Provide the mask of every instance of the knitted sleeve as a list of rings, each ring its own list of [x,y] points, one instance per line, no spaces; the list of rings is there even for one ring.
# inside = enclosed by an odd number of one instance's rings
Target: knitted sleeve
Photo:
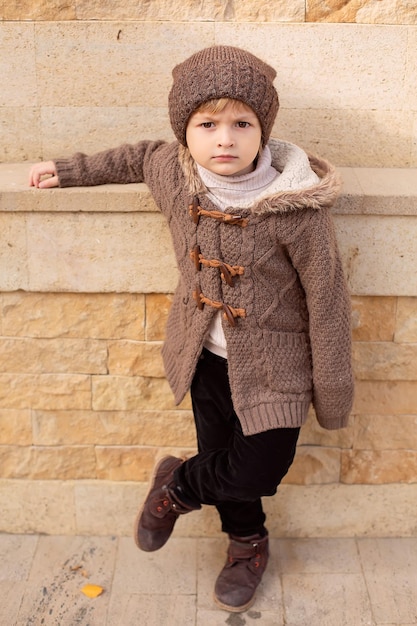
[[[134,145],[126,144],[114,149],[106,150],[89,156],[78,152],[68,159],[59,159],[55,161],[60,187],[81,186],[91,186],[112,183],[125,183],[144,182],[144,167],[152,155],[164,142],[160,141],[142,141]]]
[[[351,322],[350,301],[336,239],[332,217],[328,209],[306,210],[304,219],[305,224],[292,243],[288,245],[288,250],[305,292],[309,315],[309,327],[312,355],[313,377],[313,405],[320,425],[328,429],[335,429],[345,427],[352,407],[354,386],[351,359]]]

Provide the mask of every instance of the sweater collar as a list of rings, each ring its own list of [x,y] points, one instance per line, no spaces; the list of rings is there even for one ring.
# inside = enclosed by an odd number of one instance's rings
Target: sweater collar
[[[250,207],[242,207],[257,215],[272,213],[283,213],[306,209],[306,208],[319,209],[332,206],[337,198],[341,185],[340,178],[334,167],[327,161],[313,155],[309,155],[296,145],[272,138],[268,143],[271,154],[271,165],[279,174],[260,197],[251,202]],[[208,196],[209,190],[203,181],[198,171],[197,166],[186,147],[179,145],[179,159],[190,195],[204,195]]]
[[[272,167],[272,162],[271,153],[269,146],[265,146],[260,155],[255,169],[251,172],[237,176],[223,176],[214,173],[197,164],[197,171],[202,181],[207,188],[209,198],[222,209],[229,207],[248,207],[252,205],[255,200],[262,196],[279,174],[276,169]]]

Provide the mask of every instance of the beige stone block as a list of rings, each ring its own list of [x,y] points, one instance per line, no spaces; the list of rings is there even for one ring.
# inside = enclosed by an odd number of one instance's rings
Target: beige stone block
[[[31,573],[23,600],[19,610],[19,622],[23,624],[32,622],[42,624],[50,622],[73,624],[85,622],[85,624],[105,624],[107,620],[107,612],[110,601],[112,583],[118,543],[113,537],[71,537],[61,536],[43,536],[38,538],[38,545],[32,564]],[[87,582],[100,584],[104,592],[97,602],[87,597],[81,591]]]
[[[408,87],[404,83],[404,60],[407,54],[407,29],[403,27],[388,28],[378,25],[353,26],[349,24],[268,24],[242,23],[237,30],[235,24],[226,22],[216,25],[216,44],[230,44],[244,47],[266,60],[278,70],[277,84],[284,109],[317,109],[322,111],[329,109],[402,111]],[[344,53],[335,55],[335,49]]]
[[[396,321],[395,319],[398,299],[394,297],[371,297],[352,297],[352,332],[354,341],[393,341]]]
[[[0,531],[21,534],[42,532],[47,534],[72,535],[76,533],[74,494],[74,484],[68,481],[51,480],[47,481],[35,480],[18,480],[0,479],[0,509],[2,513],[0,517]]]
[[[340,167],[369,168],[407,168],[416,165],[416,155],[412,158],[411,152],[414,114],[410,111],[398,110],[387,110],[376,105],[372,109],[344,107],[341,102],[338,107],[323,102],[315,107],[309,105],[308,99],[293,109],[284,101],[274,126],[273,135],[299,145],[304,149],[312,153],[321,155]],[[361,198],[355,197],[354,208],[358,211],[362,203]],[[288,86],[288,96],[295,89]],[[376,143],[368,141],[371,135]],[[378,144],[378,151],[374,148]]]
[[[124,538],[119,540],[118,555],[113,582],[113,587],[116,597],[121,597],[123,593],[137,594],[140,579],[140,591],[146,596],[153,595],[157,589],[159,594],[158,604],[172,604],[171,611],[155,609],[150,613],[146,613],[151,604],[145,600],[144,612],[141,616],[145,624],[180,624],[184,626],[190,626],[198,623],[196,597],[197,593],[196,582],[199,575],[197,567],[198,552],[196,542],[186,538],[180,538],[166,545],[164,552],[158,551],[151,556],[153,567],[147,566],[150,556],[141,551],[132,548],[132,541]],[[182,619],[180,610],[181,602],[186,596],[193,597],[194,601],[191,614]],[[220,625],[224,620],[225,614],[221,614],[223,618],[218,621]],[[180,618],[179,622],[173,619],[176,614]],[[176,523],[180,526],[184,516]],[[122,621],[118,623],[132,624],[132,622]]]
[[[164,370],[161,353],[161,343],[149,343],[126,341],[117,341],[109,344],[108,349],[108,369],[110,375],[123,376],[145,376],[156,378],[164,378]]]
[[[87,338],[96,339],[133,339],[140,340],[144,338],[145,303],[144,296],[140,294],[110,294],[38,293],[29,293],[19,292],[3,294],[0,298],[2,333],[7,336]]]
[[[147,341],[163,341],[165,338],[165,330],[168,316],[172,301],[172,295],[168,294],[146,294],[146,323],[145,336]]]
[[[307,0],[306,7],[306,20],[310,22],[324,21],[325,22],[351,22],[373,24],[415,24],[417,21],[417,12],[414,4],[404,0],[356,0],[345,2],[338,0]]]
[[[80,213],[62,216],[35,214],[27,216],[29,236],[28,241],[28,258],[30,291],[117,292],[172,292],[177,282],[177,270],[167,225],[160,214],[84,214]],[[142,253],[138,257],[138,248]]]
[[[196,442],[193,416],[191,411],[175,410],[171,411],[139,411],[135,412],[117,411],[32,411],[33,427],[33,440],[36,445],[96,445],[147,446],[196,447]],[[3,442],[12,443],[12,439]]]
[[[0,445],[10,445],[27,446],[32,444],[32,431],[31,414],[29,410],[5,409],[0,409]]]
[[[357,450],[417,450],[417,415],[357,415],[355,418],[355,438],[353,448]]]
[[[7,446],[0,446],[0,466],[1,478],[41,480],[74,479],[95,478],[96,466],[94,447],[71,447],[67,446],[51,447]]]
[[[0,214],[0,291],[7,291],[15,289],[20,289],[27,290],[29,285],[28,266],[28,262],[26,244],[26,219],[24,215]]]
[[[291,575],[283,574],[283,599],[286,609],[286,618],[290,624],[309,624],[309,626],[321,626],[333,624],[339,624],[361,626],[367,626],[372,623],[372,610],[362,574],[338,573],[322,573]]]
[[[114,7],[96,0],[76,0],[77,18],[85,20],[114,20],[118,19],[129,20],[140,20],[148,23],[156,20],[180,22],[196,22],[202,21],[209,22],[226,19],[232,19],[234,15],[234,9],[220,0],[209,0],[202,5],[195,2],[187,2],[179,3],[175,0],[155,0],[151,2],[131,0],[125,0]],[[123,37],[123,31],[119,37]]]
[[[304,22],[305,18],[305,4],[304,0],[297,0],[293,2],[286,0],[279,0],[273,3],[265,3],[258,0],[252,2],[242,2],[234,4],[234,15],[228,15],[228,19],[241,23],[242,22]]]
[[[214,43],[214,23],[197,22],[193,24],[191,38],[189,24],[161,22],[110,22],[79,21],[66,23],[36,23],[34,28],[37,48],[36,65],[40,106],[96,106],[100,107],[149,106],[166,106],[168,92],[171,85],[171,71],[173,66],[201,48]],[[54,60],[55,74],[51,81],[51,56]],[[62,90],[62,81],[65,81],[66,89]]]
[[[16,583],[19,581],[26,582],[30,574],[32,562],[38,545],[39,537],[32,535],[23,535],[2,534],[0,538],[0,551],[1,555],[0,578],[2,582],[8,581]],[[1,612],[4,608],[0,609],[0,616],[4,615]]]
[[[40,114],[38,108],[26,106],[0,106],[0,132],[2,139],[0,146],[0,158],[1,162],[14,161],[40,160],[42,152],[41,147]]]
[[[417,24],[417,8],[414,2],[407,0],[395,0],[393,3],[392,0],[368,0],[357,10],[356,19],[356,23],[371,23],[375,24],[379,23],[388,24]]]
[[[101,480],[128,481],[144,481],[148,480],[152,472],[158,453],[158,448],[142,447],[125,447],[121,446],[113,447],[105,447],[97,446],[95,450],[97,462],[97,478]]]
[[[342,185],[340,194],[332,208],[332,212],[336,214],[362,214],[364,211],[364,193],[360,185],[358,177],[356,173],[356,168],[350,167],[344,167],[338,166],[337,169]]]
[[[294,462],[285,478],[283,480],[283,484],[290,484],[299,485],[335,483],[339,482],[340,472],[340,450],[336,448],[323,448],[311,446],[299,446],[296,455]]]
[[[85,339],[66,339],[0,338],[0,371],[4,372],[29,373],[39,374],[46,373],[62,373],[103,374],[107,373],[107,346],[105,342]]]
[[[412,149],[411,163],[413,167],[417,167],[417,113],[414,113],[413,117],[414,117],[413,129],[412,134]]]
[[[0,25],[0,73],[2,77],[2,87],[0,95],[0,106],[14,107],[34,107],[38,105],[35,57],[35,41],[33,25],[15,22],[8,22],[2,21]]]
[[[355,396],[353,414],[383,415],[412,414],[415,412],[417,404],[417,386],[415,381],[357,381],[355,391]]]
[[[165,98],[153,106],[106,106],[98,104],[94,106],[79,105],[75,103],[64,107],[56,106],[42,107],[41,125],[45,154],[44,159],[72,156],[76,151],[92,154],[108,148],[116,147],[124,143],[135,143],[140,140],[151,139],[161,139],[172,141],[174,136],[169,123],[166,94]]]
[[[341,475],[340,479],[342,483],[351,484],[357,483],[364,484],[409,483],[417,483],[417,450],[358,450],[346,451],[342,451],[341,470]]]
[[[407,62],[405,66],[405,74],[404,79],[406,82],[406,99],[405,108],[406,108],[414,112],[414,122],[416,122],[416,115],[417,87],[415,79],[415,69],[417,62],[417,28],[407,28],[408,50]],[[413,2],[414,18],[414,25],[417,25],[417,6]],[[415,157],[416,139],[417,135],[416,130],[416,125],[414,125],[413,141],[414,145],[414,155]]]
[[[302,574],[306,575],[331,573],[338,574],[361,574],[362,568],[355,539],[351,538],[326,538],[307,538],[295,541],[291,539],[274,540],[273,544],[279,560],[279,570],[281,574],[297,575]]]
[[[318,423],[312,410],[309,418],[302,428],[300,434],[298,442],[299,446],[322,446],[328,448],[351,448],[353,444],[354,432],[354,427],[355,417],[351,415],[349,422],[349,427],[335,430],[329,430],[322,428]]]
[[[1,623],[8,624],[16,624],[17,622],[19,610],[26,590],[26,585],[24,581],[11,581],[7,580],[0,580],[0,593],[3,601],[0,610],[0,617]],[[38,539],[34,537],[35,541]]]
[[[346,215],[336,215],[335,219],[339,245],[349,287],[352,295],[387,296],[412,296],[417,294],[417,273],[413,270],[417,265],[417,250],[415,243],[417,236],[417,220],[410,216],[399,217],[391,216],[361,216],[360,221],[356,216]],[[380,255],[383,249],[385,254]]]
[[[373,615],[376,623],[385,624],[389,623],[405,625],[415,623],[416,603],[417,575],[415,565],[415,538],[405,538],[399,537],[398,539],[374,538],[360,538],[357,542],[367,588],[373,608]]]
[[[398,298],[396,317],[395,341],[400,342],[417,342],[417,298]]]
[[[194,592],[181,594],[177,592],[174,596],[166,594],[158,597],[157,603],[153,594],[140,595],[134,592],[125,592],[122,582],[120,591],[115,592],[119,600],[110,604],[107,618],[110,623],[118,623],[134,625],[139,614],[146,624],[156,623],[161,624],[173,623],[191,626],[193,620],[202,618],[204,626],[212,626],[198,608],[196,613],[196,599]],[[168,546],[166,555],[167,561],[171,564],[177,560],[177,553],[180,558],[182,570],[187,569],[188,578],[193,578],[194,571],[189,569],[189,562],[193,557],[188,552],[186,562],[181,558],[189,548],[181,540],[181,544],[174,553],[169,553],[169,549],[172,543]],[[170,578],[176,577],[176,570],[170,569]],[[154,589],[167,588],[164,584],[158,585]],[[159,567],[153,568],[153,575]],[[171,601],[175,596],[175,602]]]
[[[103,377],[92,376],[93,409],[97,411],[108,411],[121,410],[126,411],[175,409],[174,400],[168,382],[164,379],[137,377],[109,376]]]
[[[46,20],[50,21],[61,20],[72,20],[76,19],[75,6],[75,2],[68,2],[68,0],[56,0],[52,3],[48,0],[20,0],[15,3],[4,2],[3,19],[8,20],[20,21],[27,20]]]
[[[29,408],[45,410],[74,409],[86,409],[91,408],[91,377],[86,375],[46,374],[35,375],[25,374],[0,374],[0,408],[7,408],[22,409]]]
[[[408,380],[417,381],[417,343],[413,344],[398,344],[390,342],[353,342],[353,364],[356,377],[363,380],[400,380],[404,381]]]
[[[414,168],[382,167],[370,167],[366,168],[355,168],[354,171],[366,200],[363,204],[363,213],[370,213],[384,215],[410,215],[415,217],[417,210],[416,196],[417,194],[417,170]]]
[[[84,535],[119,535],[131,537],[135,518],[147,492],[147,484],[143,482],[139,483],[89,480],[74,482],[75,506],[75,514],[77,526],[77,533]]]
[[[268,521],[268,528],[272,537],[343,537],[368,536],[398,537],[415,536],[415,506],[417,495],[417,484],[354,485],[331,484],[303,486],[282,485],[275,497],[263,499]]]

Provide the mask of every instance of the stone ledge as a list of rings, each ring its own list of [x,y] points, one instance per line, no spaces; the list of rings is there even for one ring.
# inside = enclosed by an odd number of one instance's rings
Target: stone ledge
[[[147,186],[143,183],[122,185],[111,184],[94,187],[41,190],[29,188],[27,182],[30,163],[2,163],[0,167],[0,212],[112,212],[121,213],[158,211]],[[341,196],[334,209],[335,214],[370,215],[417,215],[417,168],[338,168],[344,182]]]
[[[417,494],[417,484],[403,485],[332,485],[303,486],[281,485],[276,496],[264,499],[265,509],[268,516],[268,527],[272,537],[297,537],[416,536],[415,505]],[[121,482],[90,480],[67,481],[41,480],[34,481],[2,479],[0,483],[0,509],[2,513],[0,524],[0,532],[81,535],[104,535],[131,536],[134,519],[147,491],[147,483]],[[204,506],[202,510],[183,517],[176,526],[174,532],[176,536],[189,537],[220,536],[220,523],[216,512],[212,507]]]
[[[173,293],[177,280],[177,269],[167,223],[157,209],[146,185],[138,184],[43,190],[28,188],[29,163],[0,164],[0,291],[99,293]],[[356,296],[417,296],[417,252],[415,244],[417,231],[417,169],[342,168],[344,188],[334,211],[338,240],[350,292]]]
[[[122,185],[112,184],[93,187],[73,187],[75,188],[41,190],[30,188],[27,182],[30,167],[29,163],[8,164],[2,163],[0,167],[0,212],[55,212],[59,213],[66,212],[77,213],[81,212],[94,213],[107,212],[112,213],[147,212],[156,212],[157,208],[147,186],[141,183]]]

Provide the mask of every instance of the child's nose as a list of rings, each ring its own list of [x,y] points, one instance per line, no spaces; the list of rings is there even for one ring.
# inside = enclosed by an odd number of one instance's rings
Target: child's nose
[[[218,145],[221,146],[229,146],[233,145],[233,138],[231,130],[227,128],[221,128],[219,134],[218,141]]]

